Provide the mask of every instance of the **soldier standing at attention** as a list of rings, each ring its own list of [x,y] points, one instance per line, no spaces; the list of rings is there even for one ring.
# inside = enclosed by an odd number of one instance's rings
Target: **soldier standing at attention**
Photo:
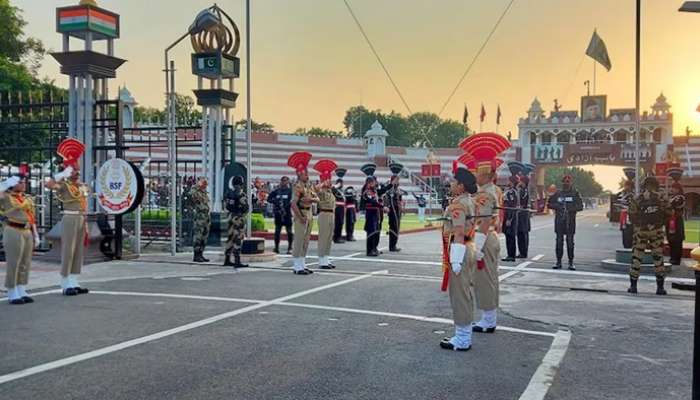
[[[228,230],[228,237],[226,245],[224,266],[232,266],[235,268],[243,268],[249,266],[246,264],[242,264],[240,260],[241,248],[246,232],[246,216],[249,210],[247,198],[244,188],[244,180],[242,176],[235,176],[232,180],[234,188],[228,192],[225,201],[226,208],[229,213],[230,220]],[[230,262],[232,253],[234,257],[234,263]]]
[[[364,229],[367,235],[366,244],[366,255],[372,257],[378,257],[380,253],[378,249],[381,226],[381,210],[382,206],[380,200],[380,195],[377,190],[377,182],[374,173],[376,170],[376,165],[371,163],[365,165],[361,168],[362,172],[367,176],[366,181],[362,189],[360,204],[360,208],[364,210],[365,214],[365,220]]]
[[[330,263],[329,258],[333,239],[336,198],[331,181],[332,173],[338,167],[334,161],[326,159],[321,159],[313,167],[320,175],[320,182],[317,187],[316,191],[318,198],[318,239],[317,244],[318,246],[319,268],[324,269],[332,269],[336,267]]]
[[[9,303],[13,305],[21,305],[35,302],[32,298],[27,295],[26,288],[28,282],[34,246],[39,243],[39,239],[36,227],[34,203],[30,197],[25,196],[26,183],[14,175],[0,184],[0,212],[6,219],[3,238],[7,266],[6,270],[5,285],[7,289]]]
[[[291,254],[293,241],[291,204],[292,192],[290,185],[289,177],[285,176],[281,178],[279,187],[274,190],[269,196],[269,200],[273,205],[273,210],[275,226],[274,239],[274,252],[279,254],[279,243],[280,243],[282,227],[286,230],[288,245],[287,254]]]
[[[531,229],[530,213],[529,209],[531,208],[529,185],[529,174],[535,169],[526,164],[522,176],[520,176],[520,182],[518,186],[519,202],[519,208],[523,211],[519,211],[518,218],[517,240],[518,252],[517,258],[528,258],[529,246],[529,233]]]
[[[509,185],[507,189],[504,193],[503,207],[507,208],[505,211],[502,223],[502,231],[505,235],[506,241],[507,257],[503,258],[502,261],[507,262],[514,262],[516,254],[516,242],[518,227],[518,209],[519,201],[517,187],[519,180],[518,175],[511,175],[509,178]]]
[[[670,258],[669,262],[673,265],[680,265],[682,257],[683,243],[685,236],[684,213],[685,205],[686,201],[682,185],[676,181],[671,185],[669,202],[670,206],[670,216],[666,224],[666,233],[670,251]]]
[[[475,177],[466,168],[457,168],[454,173],[454,180],[451,184],[451,191],[453,199],[445,211],[444,217],[443,234],[447,237],[450,244],[449,251],[450,268],[448,278],[448,291],[452,309],[455,328],[455,335],[451,338],[445,338],[440,343],[440,347],[447,350],[466,351],[471,350],[472,340],[472,329],[474,302],[471,289],[472,275],[475,270],[475,250],[473,246],[475,207],[470,195],[477,192]]]
[[[338,168],[335,172],[338,177],[336,184],[332,189],[336,200],[335,203],[335,216],[333,236],[333,242],[336,243],[341,244],[345,242],[342,232],[345,219],[346,209],[345,195],[343,191],[343,178],[347,172],[347,169]]]
[[[665,270],[663,255],[663,231],[665,223],[670,214],[670,208],[666,200],[660,193],[657,179],[653,176],[649,176],[643,180],[641,193],[633,199],[630,205],[630,215],[634,228],[634,239],[632,263],[630,270],[630,287],[627,291],[632,294],[637,294],[637,282],[639,278],[642,258],[646,249],[650,249],[654,262],[657,287],[656,295],[663,295],[668,294],[664,288]]]
[[[357,241],[354,237],[354,232],[355,224],[357,220],[357,202],[355,189],[351,186],[346,188],[344,193],[345,197],[345,214],[346,212],[345,219],[346,241],[351,242]]]
[[[87,240],[87,202],[89,190],[87,186],[80,181],[80,174],[77,164],[69,166],[55,176],[55,180],[50,180],[46,183],[46,187],[55,191],[58,199],[62,204],[63,208],[61,247],[62,268],[61,273],[61,285],[64,295],[71,296],[89,293],[88,289],[79,287],[78,279],[84,260],[84,250]]]
[[[211,223],[210,205],[209,196],[207,192],[208,183],[206,178],[202,177],[197,181],[197,185],[193,189],[191,195],[191,199],[193,210],[193,226],[194,230],[193,237],[194,262],[209,262],[210,260],[204,257],[205,248],[208,240]]]
[[[389,227],[389,252],[400,252],[401,250],[398,246],[401,220],[403,209],[403,195],[399,186],[400,180],[399,174],[403,171],[403,165],[397,163],[393,163],[389,166],[392,172],[392,176],[385,195],[385,204],[388,209]]]
[[[574,261],[574,237],[576,230],[576,214],[584,209],[581,197],[578,191],[574,189],[572,185],[573,179],[571,175],[565,175],[562,179],[562,190],[556,191],[548,200],[548,207],[555,211],[555,222],[554,220],[556,238],[555,247],[557,262],[553,269],[562,269],[562,264],[564,237],[566,236],[567,253],[569,262],[568,270],[575,270]]]
[[[314,203],[318,203],[318,199],[313,187],[309,181],[308,170],[308,165],[312,157],[311,153],[305,152],[296,152],[291,155],[288,160],[288,165],[296,170],[297,176],[297,181],[292,190],[292,197],[291,208],[293,216],[294,226],[294,231],[296,235],[296,239],[293,244],[293,264],[294,274],[301,275],[308,275],[314,272],[305,267],[305,259],[307,252],[313,224],[313,217],[311,208]]]

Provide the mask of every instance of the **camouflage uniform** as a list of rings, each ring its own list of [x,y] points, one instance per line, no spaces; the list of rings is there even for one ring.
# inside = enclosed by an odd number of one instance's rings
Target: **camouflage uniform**
[[[195,255],[195,257],[203,255],[208,239],[211,223],[210,207],[209,202],[209,197],[207,192],[198,186],[192,188],[191,199],[193,211],[193,248]]]
[[[669,207],[666,199],[657,190],[645,190],[630,203],[630,216],[635,228],[634,231],[634,239],[632,263],[630,271],[630,277],[635,281],[640,277],[641,261],[646,249],[650,250],[653,258],[657,280],[663,280],[665,276],[665,271],[663,255],[664,227],[665,222],[669,216]]]
[[[229,192],[226,199],[226,208],[229,212],[230,220],[228,228],[228,238],[226,243],[225,252],[226,260],[224,266],[245,267],[240,261],[240,256],[242,243],[245,238],[246,228],[246,215],[249,209],[247,198],[245,193],[240,186],[236,186],[234,190]],[[234,256],[235,262],[231,264],[230,259],[231,254]]]

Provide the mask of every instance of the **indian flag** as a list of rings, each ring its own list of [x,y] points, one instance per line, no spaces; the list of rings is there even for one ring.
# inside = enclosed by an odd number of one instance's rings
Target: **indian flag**
[[[117,18],[113,16],[99,11],[94,9],[89,9],[89,16],[90,28],[95,31],[102,33],[109,36],[116,37],[117,35]]]
[[[109,14],[93,8],[85,7],[83,8],[74,8],[59,11],[58,22],[58,31],[61,32],[91,31],[100,33],[110,37],[117,37],[118,33],[118,20],[116,16]]]

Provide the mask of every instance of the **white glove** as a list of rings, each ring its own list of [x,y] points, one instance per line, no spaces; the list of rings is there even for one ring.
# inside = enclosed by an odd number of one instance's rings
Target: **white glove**
[[[10,189],[20,183],[20,179],[17,176],[13,176],[0,183],[0,192],[4,192]]]
[[[466,245],[457,243],[452,243],[450,247],[450,261],[452,269],[455,274],[459,274],[462,269],[462,264],[464,260],[466,252]]]
[[[69,166],[65,170],[61,172],[56,174],[53,179],[57,182],[60,182],[69,177],[70,177],[73,171],[73,168]]]
[[[34,237],[34,247],[37,248],[39,247],[40,243],[40,238],[38,234],[35,234]]]
[[[483,250],[483,248],[485,244],[487,239],[487,235],[480,232],[475,233],[474,241],[475,247],[477,260],[479,261],[483,260],[484,255]]]

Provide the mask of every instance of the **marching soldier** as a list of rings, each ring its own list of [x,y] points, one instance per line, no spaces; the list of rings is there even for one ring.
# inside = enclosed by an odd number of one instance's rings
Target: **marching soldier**
[[[311,153],[305,152],[296,152],[291,155],[288,160],[288,165],[296,170],[297,176],[297,181],[294,186],[292,193],[291,209],[293,214],[294,228],[296,239],[293,244],[293,266],[294,274],[301,275],[308,275],[314,272],[305,267],[305,259],[307,252],[313,224],[313,217],[311,208],[314,203],[318,203],[318,198],[313,187],[309,181],[308,170],[308,165],[312,157]]]
[[[28,283],[34,246],[39,243],[39,239],[36,226],[34,201],[25,194],[27,184],[16,175],[0,183],[0,213],[5,217],[3,241],[7,266],[6,270],[5,285],[7,289],[9,304],[18,305],[33,303],[35,301],[26,293],[26,287]]]
[[[289,178],[285,176],[281,178],[279,187],[274,190],[269,196],[269,200],[273,205],[273,210],[275,226],[274,239],[274,252],[280,254],[279,247],[282,228],[284,227],[287,235],[288,245],[287,254],[291,254],[293,241],[291,204],[292,194]]]
[[[399,252],[402,250],[397,246],[400,233],[400,226],[403,208],[403,193],[399,186],[400,180],[399,174],[403,171],[403,165],[397,163],[393,163],[389,166],[392,172],[392,176],[384,196],[385,199],[384,204],[388,208],[389,228],[389,252]]]
[[[529,209],[531,204],[530,198],[529,181],[529,175],[535,168],[530,164],[526,164],[522,176],[520,176],[520,183],[518,187],[519,199],[519,205],[522,211],[519,211],[518,218],[517,240],[518,250],[518,254],[517,258],[527,258],[529,250],[529,233],[531,229],[530,213]]]
[[[331,179],[332,173],[337,167],[336,163],[331,160],[323,159],[314,164],[314,169],[320,173],[320,181],[316,191],[318,198],[318,222],[319,226],[318,235],[318,246],[319,268],[324,269],[332,269],[336,267],[330,263],[329,259],[334,230],[334,222],[336,201],[336,197],[332,186]]]
[[[211,223],[211,219],[209,197],[207,190],[208,183],[205,177],[200,177],[196,185],[192,190],[191,195],[191,199],[193,210],[193,225],[194,229],[193,238],[193,246],[194,254],[193,261],[199,263],[211,261],[203,256],[208,239]]]
[[[518,229],[518,219],[519,195],[517,187],[519,183],[519,179],[517,175],[514,174],[509,177],[509,184],[508,188],[504,193],[503,207],[507,208],[505,211],[502,223],[502,231],[505,235],[506,241],[507,257],[501,260],[505,262],[512,262],[516,261],[516,240]]]
[[[666,233],[670,251],[670,258],[669,262],[673,265],[681,265],[683,242],[685,238],[684,216],[685,202],[686,202],[682,185],[676,181],[671,185],[669,202],[670,206],[670,216],[666,224]]]
[[[351,242],[357,241],[354,237],[354,231],[355,225],[357,218],[357,202],[355,189],[351,186],[346,188],[344,193],[345,197],[345,221],[346,241]]]
[[[472,278],[475,268],[476,261],[473,241],[475,209],[475,205],[469,195],[478,192],[474,175],[465,168],[457,168],[454,173],[454,180],[451,185],[451,191],[453,198],[444,215],[446,220],[443,226],[443,235],[448,237],[450,266],[448,278],[448,291],[452,308],[455,328],[455,335],[451,338],[445,338],[440,343],[441,348],[449,350],[466,351],[471,350],[472,340],[472,329],[474,302],[471,289]]]
[[[634,181],[629,179],[624,182],[623,190],[617,195],[617,205],[620,210],[619,220],[620,222],[620,230],[622,233],[622,237],[623,247],[626,249],[632,248],[633,244],[633,225],[631,222],[629,215],[629,207],[634,195]]]
[[[80,287],[78,280],[84,262],[84,250],[87,240],[87,202],[89,190],[87,186],[80,181],[80,174],[77,164],[72,163],[54,177],[54,180],[50,180],[46,183],[46,187],[55,191],[58,199],[63,204],[62,232],[61,241],[62,248],[61,255],[62,261],[61,278],[61,285],[64,295],[71,296],[89,293],[88,289]]]
[[[650,249],[654,262],[656,279],[657,283],[657,295],[667,295],[665,288],[664,290],[665,270],[663,255],[663,231],[664,225],[671,212],[666,199],[660,193],[657,179],[653,176],[648,176],[643,182],[641,193],[633,199],[630,205],[630,216],[634,225],[634,241],[632,263],[630,270],[630,286],[628,293],[637,294],[637,282],[639,278],[642,258],[646,249]]]
[[[242,264],[240,259],[242,242],[245,238],[246,230],[246,216],[249,210],[247,198],[244,188],[244,180],[242,176],[235,176],[232,181],[234,188],[228,192],[225,201],[226,208],[229,213],[230,220],[228,230],[228,235],[225,252],[225,259],[224,266],[231,266],[235,268],[243,268],[249,266],[246,264]],[[234,257],[234,263],[230,262],[232,253]]]
[[[568,270],[575,270],[574,261],[574,237],[576,230],[576,214],[584,209],[581,197],[578,191],[574,189],[572,185],[573,179],[571,175],[565,175],[562,179],[562,190],[556,191],[548,200],[548,207],[555,211],[555,230],[556,238],[555,247],[557,262],[553,269],[562,269],[562,264],[564,237],[566,236],[567,255],[569,263]]]
[[[335,172],[338,177],[336,184],[332,189],[336,200],[335,205],[335,218],[333,236],[333,242],[340,244],[346,242],[343,238],[343,225],[345,221],[346,207],[345,195],[343,191],[343,179],[347,171],[346,169],[338,168]]]

